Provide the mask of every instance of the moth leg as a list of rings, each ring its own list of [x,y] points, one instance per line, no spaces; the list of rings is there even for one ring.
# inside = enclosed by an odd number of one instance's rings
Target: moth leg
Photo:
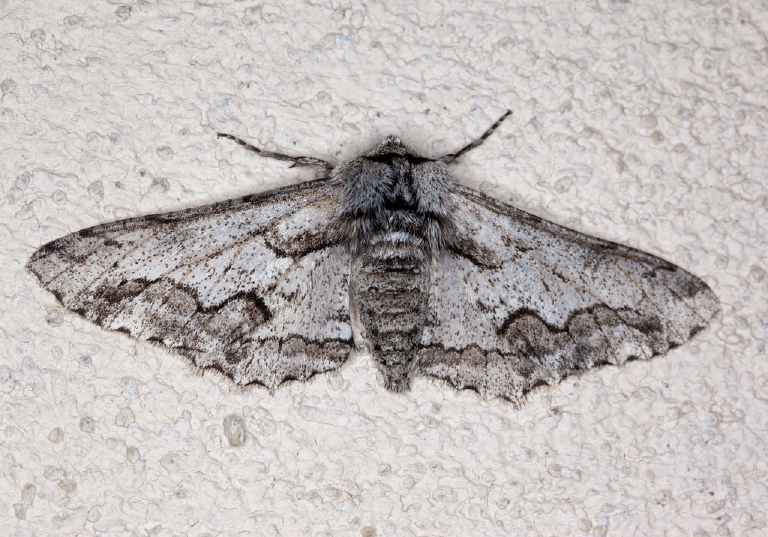
[[[280,153],[264,150],[253,145],[240,138],[230,134],[217,132],[217,137],[230,139],[249,150],[261,155],[259,156],[285,161],[289,161],[293,163],[290,167],[305,166],[320,166],[329,171],[333,168],[332,164],[319,158],[301,156],[295,157]]]
[[[372,347],[371,343],[367,338],[367,334],[360,318],[360,314],[358,306],[351,288],[350,287],[349,296],[350,323],[352,328],[354,342],[356,351],[360,354],[370,354]]]
[[[508,110],[479,138],[461,149],[455,153],[449,154],[435,160],[446,164],[449,164],[468,151],[482,144],[499,126],[506,118],[513,113],[509,110]]]

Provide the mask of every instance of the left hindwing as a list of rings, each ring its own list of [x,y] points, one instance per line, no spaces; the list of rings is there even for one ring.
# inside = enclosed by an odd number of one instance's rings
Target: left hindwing
[[[348,355],[352,338],[348,307],[349,269],[340,248],[331,244],[330,229],[340,195],[338,182],[328,178],[194,209],[125,220],[82,230],[45,245],[33,255],[27,266],[63,305],[107,329],[127,332],[130,336],[158,343],[191,358],[198,367],[217,369],[241,385],[255,383],[273,387],[286,380],[300,379],[341,366]]]
[[[501,396],[516,401],[536,385],[556,383],[566,376],[602,364],[619,364],[631,359],[646,359],[677,347],[706,325],[719,308],[717,298],[702,280],[655,256],[567,229],[506,205],[464,186],[452,185],[450,196],[458,237],[453,249],[436,261],[430,297],[430,317],[423,336],[418,365],[419,373],[447,380],[458,388],[471,388],[489,396]]]

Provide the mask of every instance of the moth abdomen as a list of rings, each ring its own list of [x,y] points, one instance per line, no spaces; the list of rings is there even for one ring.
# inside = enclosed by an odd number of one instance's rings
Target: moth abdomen
[[[351,293],[355,299],[361,322],[372,345],[374,357],[385,380],[385,387],[393,391],[406,391],[410,385],[411,366],[421,341],[424,326],[427,318],[431,260],[427,256],[403,258],[395,256],[380,258],[374,255],[360,255],[353,260],[350,279]]]

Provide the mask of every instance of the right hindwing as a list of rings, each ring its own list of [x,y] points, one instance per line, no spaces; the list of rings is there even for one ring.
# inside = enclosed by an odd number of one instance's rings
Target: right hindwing
[[[457,235],[454,247],[435,262],[429,305],[430,317],[423,336],[417,370],[421,374],[445,379],[458,388],[472,388],[488,396],[501,396],[516,401],[536,385],[558,383],[563,377],[603,364],[619,364],[631,359],[646,359],[678,346],[704,327],[719,309],[717,298],[702,280],[655,256],[567,229],[506,205],[466,187],[453,184],[448,202],[453,206]]]

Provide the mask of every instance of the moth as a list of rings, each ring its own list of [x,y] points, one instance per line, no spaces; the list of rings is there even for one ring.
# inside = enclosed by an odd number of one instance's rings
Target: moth
[[[391,136],[371,150],[336,166],[322,160],[265,151],[229,134],[218,134],[264,156],[324,170],[323,178],[198,208],[134,218],[85,229],[46,244],[33,254],[27,266],[63,306],[103,327],[162,345],[188,358],[199,368],[217,370],[239,385],[261,385],[271,389],[289,380],[303,380],[344,365],[354,344],[371,350],[387,390],[405,393],[416,376],[433,377],[486,396],[518,401],[530,390],[598,366],[654,357],[682,344],[707,325],[719,308],[717,297],[701,279],[653,255],[570,230],[500,202],[452,180],[447,165],[482,142],[510,115],[508,111],[480,137],[459,151],[436,159],[422,156]]]

